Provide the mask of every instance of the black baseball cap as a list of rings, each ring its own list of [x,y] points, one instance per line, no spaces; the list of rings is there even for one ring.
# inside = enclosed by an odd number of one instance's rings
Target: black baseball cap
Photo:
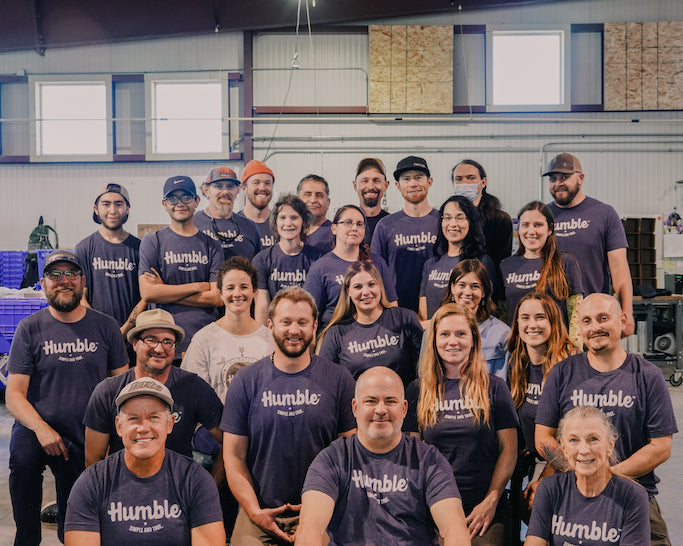
[[[427,177],[430,177],[430,172],[425,159],[415,156],[408,156],[398,162],[396,170],[394,172],[394,177],[397,182],[401,174],[404,172],[411,170],[417,170],[425,173]]]

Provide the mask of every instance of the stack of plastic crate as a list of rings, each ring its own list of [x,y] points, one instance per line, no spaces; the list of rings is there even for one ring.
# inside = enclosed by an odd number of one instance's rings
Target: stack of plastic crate
[[[15,289],[19,289],[25,273],[25,268],[24,259],[26,255],[26,251],[0,251],[0,286]]]

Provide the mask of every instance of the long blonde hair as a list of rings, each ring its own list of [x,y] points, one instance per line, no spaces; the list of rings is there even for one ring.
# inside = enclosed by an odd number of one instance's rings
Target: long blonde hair
[[[523,303],[530,300],[535,300],[539,301],[550,324],[550,335],[547,342],[547,349],[542,365],[543,376],[542,387],[552,367],[560,361],[578,352],[576,348],[571,341],[561,316],[559,308],[553,299],[545,293],[537,292],[529,292],[522,297],[516,307],[507,346],[510,355],[509,364],[509,380],[512,397],[516,408],[520,407],[525,400],[530,359],[527,346],[521,339],[519,331],[519,312]]]
[[[373,278],[380,290],[380,305],[387,310],[390,306],[381,276],[378,270],[371,260],[358,260],[350,265],[347,269],[343,279],[340,295],[336,306],[332,316],[329,322],[321,334],[316,345],[316,354],[319,354],[323,339],[330,327],[356,314],[356,307],[349,295],[349,288],[352,278],[359,273],[366,272]]]
[[[464,316],[471,330],[473,342],[469,360],[461,371],[460,392],[466,404],[471,410],[477,425],[483,422],[489,425],[490,411],[489,389],[490,379],[481,350],[481,341],[475,316],[471,310],[460,304],[450,303],[440,307],[435,313],[428,326],[424,352],[420,364],[420,389],[417,407],[418,424],[421,430],[436,425],[438,418],[437,402],[444,399],[445,383],[444,368],[436,347],[436,331],[440,321],[449,316]]]

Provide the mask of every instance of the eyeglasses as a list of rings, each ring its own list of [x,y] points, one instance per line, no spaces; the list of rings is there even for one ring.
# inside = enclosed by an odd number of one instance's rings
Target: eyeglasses
[[[210,186],[212,186],[221,191],[226,190],[231,191],[236,189],[240,186],[233,182],[221,181],[214,181],[209,183]]]
[[[68,281],[76,280],[81,277],[81,272],[77,270],[70,269],[64,271],[55,269],[45,274],[45,277],[55,282],[60,281],[64,276]]]
[[[238,238],[241,234],[240,228],[238,223],[231,217],[230,221],[231,220],[235,227],[235,234],[232,236],[226,235],[218,231],[218,227],[215,218],[211,217],[211,221],[212,231],[216,239],[222,242],[231,242]]]
[[[350,220],[346,220],[342,221],[338,221],[337,224],[339,224],[343,225],[350,230],[353,226],[360,230],[361,229],[365,229],[365,223],[360,221],[354,222]]]
[[[181,202],[184,204],[188,204],[195,201],[196,197],[189,194],[184,194],[180,196],[168,196],[164,198],[165,202],[172,206],[174,206]]]
[[[552,183],[560,182],[564,182],[573,176],[576,172],[572,173],[552,173],[548,175],[549,182]]]
[[[443,215],[441,218],[443,222],[449,222],[453,220],[454,220],[459,223],[464,223],[462,222],[468,221],[468,217],[465,214],[461,213],[454,216],[448,215]]]
[[[165,350],[169,350],[174,349],[176,345],[176,341],[171,339],[167,339],[160,340],[151,336],[140,339],[149,349],[155,349],[160,343]]]

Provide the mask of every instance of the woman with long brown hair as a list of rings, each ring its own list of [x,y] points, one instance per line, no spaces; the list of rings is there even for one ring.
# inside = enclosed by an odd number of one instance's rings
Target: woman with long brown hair
[[[553,215],[549,207],[538,201],[532,201],[523,207],[518,214],[519,251],[515,255],[502,261],[501,268],[505,289],[509,319],[508,323],[512,326],[512,312],[524,294],[534,291],[547,293],[553,298],[560,308],[563,320],[573,333],[578,324],[570,325],[571,314],[582,299],[583,287],[580,269],[573,255],[559,252],[556,244]],[[578,338],[573,335],[572,340],[578,345]]]
[[[512,474],[517,456],[517,417],[508,388],[502,379],[488,374],[481,350],[481,342],[474,313],[460,304],[450,303],[439,308],[429,324],[425,348],[420,365],[420,378],[411,384],[407,392],[410,411],[404,427],[407,432],[419,433],[425,441],[436,446],[450,463],[461,495],[467,523],[473,545],[503,545],[505,537],[504,526],[504,503],[500,502],[506,485]]]

